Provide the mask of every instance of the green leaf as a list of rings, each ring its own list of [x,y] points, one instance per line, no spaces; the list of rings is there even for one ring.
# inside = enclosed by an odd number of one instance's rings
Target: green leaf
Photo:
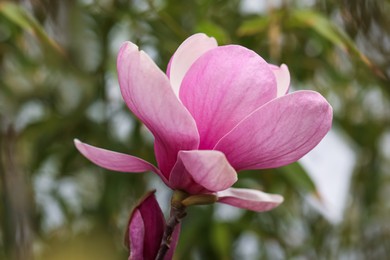
[[[215,38],[220,45],[226,44],[229,42],[229,38],[228,35],[223,28],[222,28],[216,24],[210,21],[203,21],[198,24],[196,28],[196,31],[205,33],[206,34]]]
[[[267,16],[263,17],[258,17],[254,18],[244,21],[242,25],[238,28],[237,34],[240,36],[249,36],[254,35],[258,33],[260,33],[266,30],[269,25],[270,20],[271,19]]]
[[[321,14],[317,12],[310,10],[296,10],[291,13],[290,18],[286,20],[286,25],[289,26],[301,28],[310,28],[318,34],[343,50],[348,53],[356,56],[371,69],[374,73],[383,78],[384,74],[375,66],[358,48],[349,36],[347,35],[334,24],[327,18]]]
[[[288,24],[299,27],[305,27],[313,29],[316,32],[339,47],[347,51],[349,46],[351,45],[351,41],[348,37],[339,30],[337,28],[331,21],[322,15],[314,11],[308,10],[294,10],[291,14]]]
[[[312,193],[317,194],[317,190],[315,185],[311,178],[310,177],[306,172],[302,166],[297,162],[292,164],[291,164],[282,168],[284,174],[283,175],[287,180],[287,181],[291,183],[295,189],[301,192],[306,193]]]
[[[56,52],[62,56],[64,56],[64,52],[60,46],[51,38],[47,34],[39,23],[28,13],[20,6],[16,4],[9,2],[0,3],[0,14],[13,23],[20,27],[24,30],[32,34],[38,38],[41,42],[47,45]]]

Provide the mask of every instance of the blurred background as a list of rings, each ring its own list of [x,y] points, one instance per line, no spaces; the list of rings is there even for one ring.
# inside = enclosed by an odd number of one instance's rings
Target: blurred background
[[[252,0],[210,1],[204,0],[184,1],[162,0],[21,0],[17,1],[0,1],[0,178],[0,259],[127,259],[128,253],[123,242],[127,221],[132,208],[147,190],[156,189],[158,198],[166,214],[170,193],[152,173],[134,175],[106,171],[92,164],[77,152],[73,144],[74,137],[97,146],[138,156],[154,163],[153,141],[147,131],[125,106],[118,87],[115,63],[120,44],[127,39],[135,43],[152,57],[161,69],[165,69],[171,55],[182,41],[193,33],[203,32],[216,38],[219,44],[239,44],[254,50],[271,63],[289,65],[293,90],[304,89],[316,90],[326,97],[334,109],[333,129],[317,148],[299,162],[283,168],[242,173],[236,187],[254,188],[283,195],[286,201],[275,210],[261,214],[219,205],[191,207],[184,222],[176,259],[388,259],[390,252],[390,19],[390,0],[284,0],[274,1]]]

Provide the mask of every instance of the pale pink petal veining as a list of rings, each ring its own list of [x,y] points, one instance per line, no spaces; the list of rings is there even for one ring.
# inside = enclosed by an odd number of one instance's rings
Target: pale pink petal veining
[[[213,37],[209,37],[202,33],[198,33],[193,35],[188,38],[181,44],[172,57],[168,65],[167,70],[167,74],[170,80],[174,93],[178,96],[181,83],[184,76],[193,63],[202,55],[209,50],[217,47],[218,45],[216,41]]]
[[[332,121],[332,109],[328,102],[317,92],[309,91],[299,91],[277,98],[266,104],[251,114],[220,140],[215,149],[224,152],[232,166],[237,170],[250,169],[273,168],[283,166],[296,161],[316,146],[330,129]]]
[[[277,84],[277,95],[278,97],[287,94],[288,91],[290,86],[290,74],[287,65],[283,64],[280,67],[272,64],[269,64],[276,78]]]
[[[258,55],[254,52],[241,46],[233,45],[228,45],[212,49],[207,52],[194,62],[182,81],[179,96],[196,121],[200,136],[200,149],[212,149],[219,139],[227,133],[249,114],[267,102],[276,97],[277,90],[275,77],[268,64]]]
[[[160,169],[167,178],[171,169],[175,163],[178,151],[194,149],[198,147],[199,138],[195,122],[188,111],[181,103],[173,92],[167,77],[143,51],[139,51],[137,46],[129,42],[125,42],[122,46],[118,55],[117,64],[119,82],[122,95],[127,105],[130,109],[148,128],[153,134],[155,138],[155,155]]]
[[[259,212],[268,211],[280,205],[283,201],[283,197],[279,195],[275,194],[269,194],[258,190],[237,188],[229,188],[229,189],[222,191],[216,193],[218,198],[218,202],[228,204],[236,207],[245,209]]]
[[[191,151],[179,151],[178,160],[170,176],[169,182],[171,187],[175,189],[183,190],[189,193],[193,194],[218,191],[226,189],[232,186],[237,180],[237,173],[232,167],[226,159],[225,155],[222,152],[209,150],[195,150]]]

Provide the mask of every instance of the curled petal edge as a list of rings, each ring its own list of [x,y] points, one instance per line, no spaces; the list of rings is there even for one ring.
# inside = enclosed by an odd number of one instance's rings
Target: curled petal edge
[[[178,160],[173,169],[169,179],[170,185],[173,189],[178,189],[183,190],[191,194],[214,192],[224,190],[232,186],[237,180],[237,174],[233,167],[231,166],[222,152],[213,150],[194,150],[190,151],[180,151],[178,155]]]

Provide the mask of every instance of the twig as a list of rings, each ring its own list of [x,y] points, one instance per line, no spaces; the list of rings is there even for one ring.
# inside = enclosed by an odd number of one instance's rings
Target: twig
[[[171,205],[172,208],[170,217],[167,222],[164,232],[160,248],[156,257],[156,260],[164,260],[165,256],[167,253],[171,245],[172,237],[174,231],[176,227],[186,215],[186,207],[181,203],[183,199],[187,196],[187,194],[180,192],[176,191],[172,198]]]

